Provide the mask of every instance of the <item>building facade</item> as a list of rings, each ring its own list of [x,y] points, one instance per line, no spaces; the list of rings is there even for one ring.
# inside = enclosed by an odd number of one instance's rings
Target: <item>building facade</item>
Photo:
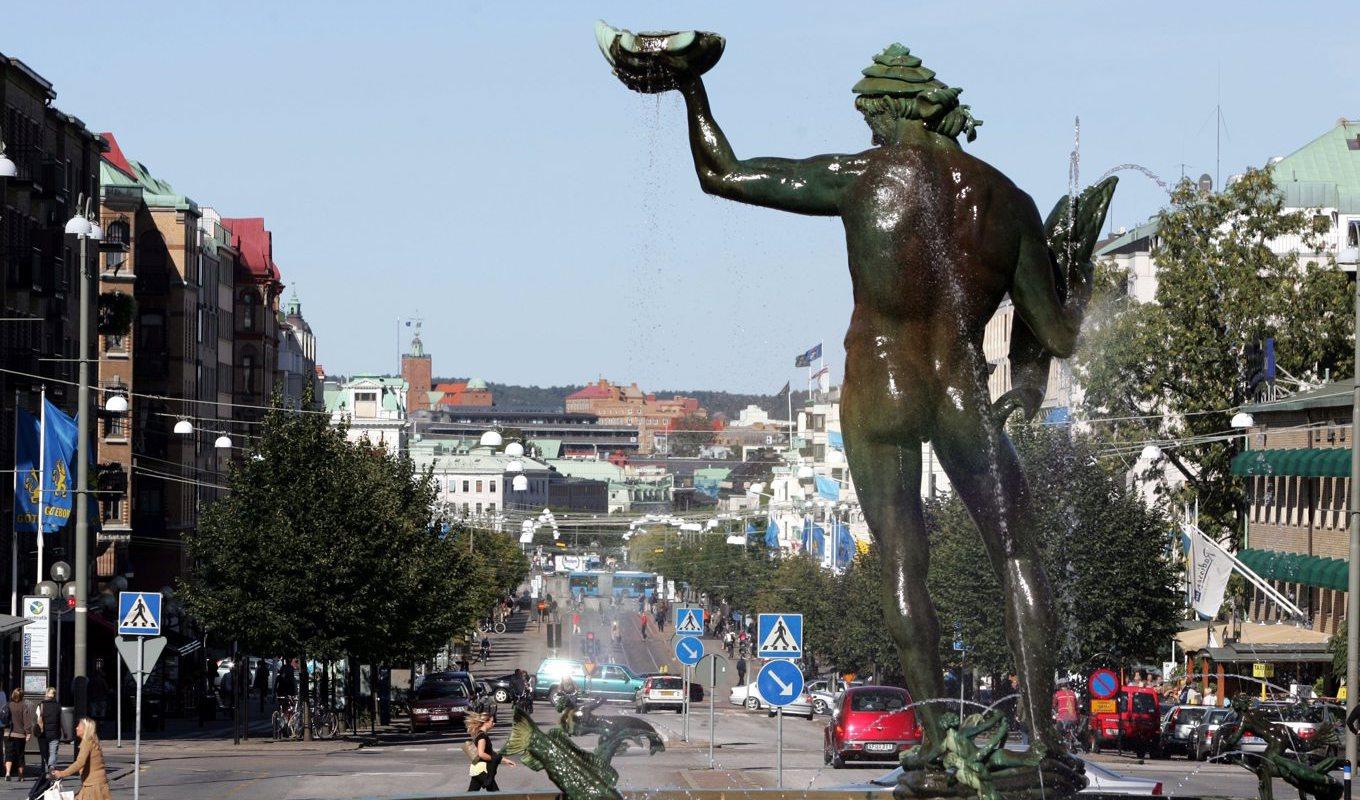
[[[673,429],[678,421],[687,417],[706,418],[707,414],[696,399],[677,395],[670,398],[658,398],[653,394],[643,393],[635,383],[628,386],[616,385],[602,378],[570,395],[565,399],[565,410],[570,413],[594,414],[604,426],[636,428],[641,453],[650,453],[656,450],[658,437],[664,440],[667,432]]]
[[[425,352],[419,329],[420,323],[416,322],[416,330],[413,335],[409,351],[401,356],[401,377],[408,383],[407,410],[412,414],[428,410],[431,404],[432,380],[432,360],[430,355]]]
[[[231,244],[239,255],[235,276],[234,317],[235,326],[234,363],[234,395],[238,413],[247,421],[261,421],[270,403],[275,388],[279,340],[279,300],[283,287],[280,270],[273,257],[273,238],[262,217],[223,218],[219,221],[229,233]]]
[[[395,457],[408,451],[410,428],[405,403],[409,387],[402,378],[374,375],[356,375],[345,381],[327,381],[324,388],[325,409],[330,414],[332,425],[347,424],[347,439],[355,443],[364,441],[373,446],[382,448]]]
[[[278,324],[279,335],[278,356],[275,382],[282,406],[289,408],[321,409],[323,402],[323,391],[317,369],[316,356],[316,340],[310,325],[303,316],[301,304],[295,291],[287,302]]]
[[[553,446],[550,457],[606,459],[619,455],[627,456],[639,452],[639,437],[636,427],[604,425],[594,414],[529,408],[477,407],[435,405],[431,410],[412,415],[416,433],[477,439],[486,430],[517,430],[528,440],[540,443],[551,440]]]

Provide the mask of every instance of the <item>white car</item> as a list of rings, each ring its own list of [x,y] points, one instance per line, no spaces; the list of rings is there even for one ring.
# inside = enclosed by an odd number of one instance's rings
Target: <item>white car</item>
[[[732,704],[744,706],[746,709],[754,711],[764,708],[768,710],[770,716],[775,716],[775,709],[760,695],[756,682],[751,682],[743,686],[739,685],[732,688],[729,699]],[[783,707],[785,715],[801,716],[810,720],[814,717],[813,700],[805,689],[795,701]]]
[[[837,687],[833,692],[830,679],[818,679],[807,684],[806,689],[812,700],[814,713],[820,715],[830,715],[835,705],[836,700],[847,687],[863,685],[862,681],[847,682],[843,681],[837,681]]]
[[[1088,785],[1080,794],[1106,794],[1140,796],[1162,796],[1164,785],[1159,781],[1128,777],[1118,774],[1098,764],[1088,761],[1084,761]],[[865,783],[836,787],[840,790],[851,791],[890,791],[896,787],[903,768],[899,767],[885,775]]]

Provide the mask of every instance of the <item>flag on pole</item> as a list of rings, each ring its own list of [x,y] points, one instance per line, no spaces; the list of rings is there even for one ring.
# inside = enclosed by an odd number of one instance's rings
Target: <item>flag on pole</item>
[[[788,394],[791,390],[791,382],[786,382],[785,386],[773,396],[777,398],[784,395]]]
[[[810,367],[814,361],[821,359],[822,355],[822,344],[820,343],[815,346],[804,353],[796,357],[795,363],[795,367]]]
[[[805,552],[817,559],[823,558],[825,553],[825,530],[820,526],[816,525],[809,519],[804,522],[803,548]]]
[[[765,535],[765,543],[768,548],[776,550],[779,546],[779,528],[777,523],[772,516],[768,523]]]
[[[1183,531],[1189,539],[1190,576],[1191,586],[1191,605],[1196,612],[1210,618],[1216,616],[1223,602],[1227,584],[1233,570],[1233,565],[1227,553],[1217,544],[1211,541],[1201,532],[1187,526]]]
[[[814,478],[816,488],[819,496],[824,499],[835,501],[839,500],[840,490],[839,483],[834,479],[828,476],[817,475]]]
[[[75,493],[71,471],[76,455],[77,428],[74,420],[44,398],[46,431],[44,442],[40,443],[40,420],[23,409],[18,409],[15,465],[17,476],[15,488],[15,531],[35,533],[38,529],[38,507],[42,505],[42,531],[53,532],[64,526],[70,517]],[[40,450],[43,463],[40,471],[38,463]]]
[[[848,528],[844,523],[836,522],[834,526],[835,534],[834,534],[837,562],[842,565],[848,565],[856,553],[856,546],[855,541]]]
[[[823,392],[829,391],[830,386],[829,381],[829,366],[824,366],[812,375],[812,380],[816,383],[819,390]]]
[[[827,430],[828,442],[828,446],[835,450],[844,451],[844,441],[842,432],[833,430]]]

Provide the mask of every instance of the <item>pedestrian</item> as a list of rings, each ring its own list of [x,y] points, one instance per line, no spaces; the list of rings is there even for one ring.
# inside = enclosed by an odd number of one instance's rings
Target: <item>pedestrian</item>
[[[641,613],[639,616],[640,622],[641,638],[645,640],[647,637],[647,631],[648,617],[646,613]]]
[[[743,656],[736,661],[737,681],[738,685],[746,685],[746,676],[748,668],[747,659]]]
[[[8,707],[9,724],[4,727],[4,744],[6,781],[9,782],[17,767],[17,778],[24,780],[26,742],[31,738],[35,726],[33,708],[23,701],[23,691],[17,687],[11,691]]]
[[[275,683],[275,696],[276,702],[281,702],[287,698],[293,698],[296,694],[296,681],[294,668],[289,660],[285,659],[281,665]]]
[[[259,696],[259,711],[263,713],[269,686],[269,667],[266,659],[260,658],[253,677],[253,685]]]
[[[104,759],[97,734],[95,721],[89,718],[84,718],[77,724],[75,733],[79,744],[79,753],[75,762],[65,770],[49,772],[50,778],[57,779],[79,774],[81,783],[81,787],[74,800],[111,800]]]
[[[87,698],[90,705],[91,715],[97,720],[102,720],[107,718],[109,687],[105,674],[103,658],[94,660],[94,669],[87,685]]]
[[[39,742],[39,752],[43,774],[56,768],[56,762],[61,739],[61,709],[56,697],[56,687],[49,687],[46,691],[36,716],[37,729]]]
[[[472,744],[475,751],[474,759],[469,769],[470,783],[467,792],[484,791],[500,791],[496,781],[496,774],[500,765],[515,766],[515,762],[494,751],[488,732],[495,726],[495,715],[472,712],[465,717],[465,726],[468,733],[472,738]]]
[[[581,617],[579,611],[574,611],[571,618],[572,628],[572,634],[578,635],[581,633],[580,622]]]

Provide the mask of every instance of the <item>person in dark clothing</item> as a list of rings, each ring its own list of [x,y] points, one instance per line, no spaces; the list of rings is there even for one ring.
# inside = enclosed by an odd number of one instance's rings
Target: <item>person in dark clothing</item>
[[[297,692],[297,687],[294,669],[290,661],[285,660],[280,667],[275,685],[275,694],[276,700],[293,697]]]
[[[746,676],[748,667],[746,658],[744,656],[736,661],[737,681],[738,685],[744,686],[746,683]]]
[[[495,723],[495,715],[472,712],[467,715],[465,725],[476,751],[476,756],[469,769],[470,783],[467,791],[472,792],[481,790],[492,791],[500,791],[496,781],[496,774],[500,765],[515,766],[515,762],[502,756],[493,749],[489,734]]]
[[[97,720],[107,719],[108,713],[108,700],[110,688],[104,674],[104,664],[103,659],[95,659],[93,673],[89,679],[87,687],[87,697],[90,707],[92,717]]]
[[[56,698],[56,687],[49,687],[46,691],[45,696],[39,707],[37,717],[37,725],[39,744],[39,752],[43,774],[55,769],[61,737],[61,712],[60,705]]]
[[[266,696],[268,692],[269,674],[269,668],[268,663],[264,658],[260,658],[253,679],[253,688],[257,691],[259,698],[259,709],[262,714],[265,706]]]

